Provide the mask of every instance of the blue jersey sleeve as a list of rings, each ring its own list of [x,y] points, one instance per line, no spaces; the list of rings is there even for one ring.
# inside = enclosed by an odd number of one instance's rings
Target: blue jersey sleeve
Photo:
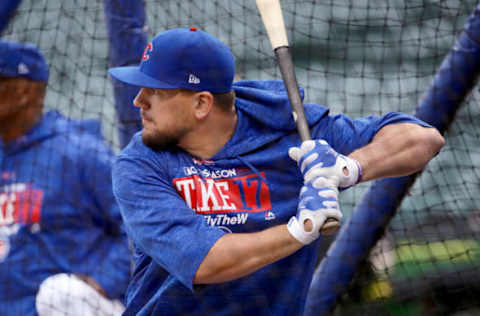
[[[311,127],[312,134],[312,138],[317,139],[324,139],[338,152],[342,154],[347,155],[355,150],[368,144],[379,130],[385,126],[390,124],[405,123],[412,123],[427,127],[431,127],[430,125],[412,116],[406,114],[395,112],[391,112],[381,116],[371,116],[362,118],[352,119],[345,115],[341,114],[328,116],[328,114]]]
[[[144,155],[135,157],[121,154],[114,164],[113,171],[113,188],[123,216],[128,234],[139,249],[146,254],[189,289],[193,291],[193,279],[198,267],[212,246],[224,233],[221,229],[207,225],[203,217],[195,214],[188,206],[174,188],[162,166],[169,162],[146,158]]]

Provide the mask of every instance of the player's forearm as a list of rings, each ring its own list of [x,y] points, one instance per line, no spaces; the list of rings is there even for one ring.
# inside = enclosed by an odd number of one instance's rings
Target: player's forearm
[[[226,234],[219,239],[210,250],[196,272],[194,280],[194,284],[202,284],[226,282],[246,276],[269,264],[288,256],[300,249],[304,246],[288,232],[286,225],[279,225],[260,232],[253,233],[231,234]]]
[[[363,167],[363,181],[373,180],[377,178],[403,176],[411,174],[423,169],[428,162],[436,155],[445,143],[444,139],[436,129],[422,127],[418,125],[410,123],[403,123],[401,124],[394,124],[386,126],[377,133],[371,143],[353,152],[350,157],[357,159]]]

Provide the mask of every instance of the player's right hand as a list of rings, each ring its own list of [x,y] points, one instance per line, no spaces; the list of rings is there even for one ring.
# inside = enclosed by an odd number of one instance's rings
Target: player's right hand
[[[301,171],[304,178],[304,182],[307,183],[320,176],[325,177],[332,181],[339,187],[343,189],[350,187],[360,182],[362,178],[362,169],[360,163],[354,159],[337,153],[325,140],[307,140],[302,143],[300,147],[293,147],[289,149],[289,156],[296,161]]]
[[[290,219],[287,225],[287,229],[294,238],[305,245],[309,244],[318,238],[322,227],[327,218],[333,218],[339,221],[342,217],[338,202],[338,191],[336,186],[328,179],[324,177],[318,177],[303,186],[300,192],[297,214]],[[308,223],[309,229],[305,228]]]

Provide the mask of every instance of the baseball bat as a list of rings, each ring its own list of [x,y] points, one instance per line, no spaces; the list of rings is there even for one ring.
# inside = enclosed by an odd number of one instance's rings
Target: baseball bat
[[[290,53],[288,41],[281,8],[279,0],[256,0],[256,3],[273,49],[280,67],[281,74],[287,91],[288,97],[295,117],[298,132],[302,141],[311,139],[309,128],[305,115],[304,107],[301,98],[295,71]],[[335,219],[329,217],[320,230],[323,235],[330,235],[336,233],[340,228],[340,223]]]

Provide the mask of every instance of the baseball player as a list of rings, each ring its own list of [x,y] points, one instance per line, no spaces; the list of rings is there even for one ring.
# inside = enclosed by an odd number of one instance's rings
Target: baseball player
[[[301,143],[283,84],[278,81],[243,81],[232,83],[235,69],[233,56],[229,48],[213,36],[193,27],[168,30],[159,34],[146,46],[139,66],[111,68],[109,73],[118,80],[142,88],[133,102],[141,111],[143,128],[119,155],[113,166],[113,188],[129,235],[135,246],[135,269],[127,294],[126,315],[301,315],[314,269],[318,248],[322,240],[319,230],[328,217],[341,218],[337,191],[374,178],[406,175],[422,169],[444,144],[442,136],[427,124],[405,114],[391,113],[382,116],[351,119],[344,115],[330,115],[326,107],[306,103],[306,113],[314,140]]]
[[[1,159],[0,202],[0,315],[120,315],[125,307],[117,300],[123,299],[130,274],[130,256],[125,234],[121,228],[121,217],[111,189],[111,163],[113,155],[102,139],[99,122],[69,120],[55,111],[43,112],[43,105],[49,74],[49,70],[43,56],[33,45],[0,41],[0,155]]]

